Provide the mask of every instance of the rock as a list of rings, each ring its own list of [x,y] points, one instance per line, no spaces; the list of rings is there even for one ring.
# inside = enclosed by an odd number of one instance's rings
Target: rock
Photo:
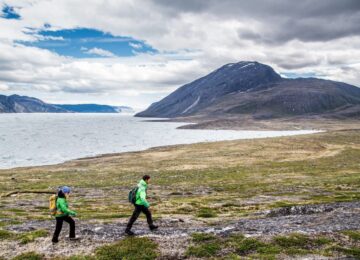
[[[305,215],[324,212],[329,212],[335,209],[329,205],[302,205],[300,206],[294,206],[284,207],[277,209],[272,210],[266,215],[269,217],[285,216],[292,215]]]
[[[104,229],[102,228],[104,227],[97,227],[93,230],[95,230],[95,232],[99,232]]]

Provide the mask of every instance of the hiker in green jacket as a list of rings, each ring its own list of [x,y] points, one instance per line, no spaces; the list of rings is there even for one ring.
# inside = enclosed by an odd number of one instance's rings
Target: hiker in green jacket
[[[60,233],[62,229],[62,226],[64,221],[68,223],[70,227],[70,231],[69,236],[70,240],[77,240],[76,236],[75,235],[75,222],[71,216],[76,216],[77,214],[76,212],[68,209],[68,205],[67,198],[69,196],[70,192],[71,191],[69,187],[65,186],[63,186],[58,192],[57,200],[56,201],[56,205],[57,211],[55,216],[56,220],[56,226],[55,231],[53,235],[52,242],[54,243],[58,243],[58,238]]]
[[[138,184],[138,189],[136,193],[136,200],[134,205],[135,207],[134,211],[127,225],[125,232],[128,235],[134,235],[134,232],[131,231],[132,226],[142,211],[146,216],[148,225],[149,225],[150,230],[154,230],[158,228],[158,226],[154,225],[153,222],[151,213],[149,209],[150,205],[146,199],[146,191],[150,180],[150,176],[146,174]]]

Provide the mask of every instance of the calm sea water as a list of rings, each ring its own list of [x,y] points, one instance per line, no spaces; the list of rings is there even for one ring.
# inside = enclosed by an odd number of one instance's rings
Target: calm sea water
[[[68,160],[102,154],[142,150],[152,147],[177,144],[183,144],[212,141],[258,138],[313,133],[317,131],[243,131],[221,130],[193,130],[175,129],[186,123],[152,122],[146,122],[142,119],[118,114],[0,114],[0,169],[27,166],[34,166],[60,163]]]

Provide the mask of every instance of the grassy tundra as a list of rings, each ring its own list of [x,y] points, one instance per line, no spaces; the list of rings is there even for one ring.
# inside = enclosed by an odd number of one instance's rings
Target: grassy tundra
[[[128,218],[133,209],[127,201],[127,193],[140,177],[146,173],[152,176],[150,188],[148,194],[155,219],[174,218],[182,218],[206,225],[215,225],[236,219],[252,217],[253,213],[286,206],[295,205],[360,201],[360,130],[333,131],[309,135],[300,136],[181,145],[149,149],[145,151],[108,155],[72,161],[58,165],[0,170],[0,189],[1,195],[0,210],[0,242],[16,238],[21,243],[32,243],[35,238],[29,234],[14,234],[6,230],[6,227],[31,220],[49,220],[47,204],[48,194],[42,192],[54,191],[58,186],[66,184],[75,188],[70,200],[73,208],[77,209],[80,221],[92,221],[106,223]],[[226,238],[212,237],[207,241],[189,240],[191,244],[185,253],[186,257],[213,257],[225,250],[220,245],[230,248],[245,247],[240,255],[261,256],[261,249],[273,257],[279,254],[290,255],[294,252],[283,250],[285,242],[278,238],[273,238],[272,242],[253,240],[239,236]],[[321,245],[331,243],[325,238],[320,237],[313,243]],[[339,247],[337,251],[352,250],[333,243],[332,248]],[[236,257],[236,250],[230,252],[227,257]],[[360,252],[356,251],[344,254],[355,256]],[[294,234],[296,241],[305,239]],[[294,237],[287,237],[286,239],[293,241]],[[304,247],[297,251],[303,253]],[[107,251],[100,249],[96,252]],[[355,229],[355,236],[359,234]]]

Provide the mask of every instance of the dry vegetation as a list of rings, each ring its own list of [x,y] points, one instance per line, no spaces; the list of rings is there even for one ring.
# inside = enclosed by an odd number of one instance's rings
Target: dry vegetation
[[[281,206],[350,201],[360,201],[360,130],[349,130],[333,131],[310,135],[252,140],[230,141],[173,146],[149,149],[145,151],[109,155],[72,161],[62,164],[50,166],[0,170],[1,211],[0,216],[3,231],[7,226],[32,220],[44,220],[49,219],[47,212],[47,201],[49,194],[40,192],[54,191],[56,187],[64,184],[74,187],[71,203],[74,208],[78,209],[80,221],[101,221],[112,222],[120,218],[125,219],[131,214],[132,208],[127,201],[127,193],[143,174],[149,173],[152,177],[149,195],[155,217],[159,218],[178,217],[189,218],[210,225],[239,218],[250,217],[252,213]],[[11,239],[9,234],[4,231],[4,239]],[[283,254],[281,246],[276,245],[277,250]],[[259,254],[255,249],[254,254]]]

